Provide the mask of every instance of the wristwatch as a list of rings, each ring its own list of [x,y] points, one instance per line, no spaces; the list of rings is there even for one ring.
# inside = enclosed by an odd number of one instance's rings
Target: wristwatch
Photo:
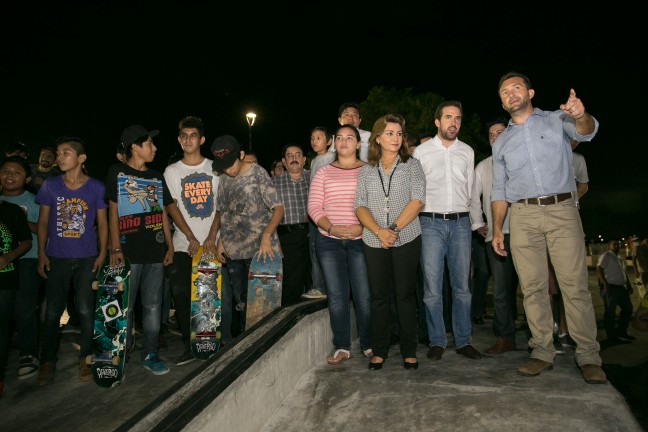
[[[400,230],[395,222],[394,222],[387,228],[393,231],[398,233]]]

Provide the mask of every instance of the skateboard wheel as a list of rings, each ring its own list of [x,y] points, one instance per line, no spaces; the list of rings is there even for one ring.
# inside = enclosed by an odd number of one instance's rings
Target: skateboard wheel
[[[282,273],[277,273],[276,276],[276,280],[278,281],[282,281],[283,277]]]
[[[91,363],[92,365],[93,355],[87,355],[85,359],[85,361],[87,365],[91,365]]]
[[[124,284],[123,282],[119,282],[117,286],[119,292],[120,291],[124,291]]]
[[[120,360],[120,356],[117,355],[112,358],[112,364],[116,366],[119,365],[121,358]]]
[[[93,281],[92,284],[92,288],[93,290],[97,290],[99,285],[98,281]]]
[[[248,275],[248,280],[250,280],[254,279],[254,274],[253,272],[249,272]]]

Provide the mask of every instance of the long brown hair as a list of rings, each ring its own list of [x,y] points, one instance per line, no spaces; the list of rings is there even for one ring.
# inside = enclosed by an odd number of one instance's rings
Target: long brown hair
[[[368,164],[372,166],[377,166],[382,154],[382,148],[377,142],[377,137],[383,133],[388,123],[396,123],[402,125],[403,141],[398,153],[402,162],[406,162],[411,156],[408,151],[405,142],[406,131],[405,130],[405,119],[399,114],[386,114],[375,121],[371,133],[369,140],[368,160]]]

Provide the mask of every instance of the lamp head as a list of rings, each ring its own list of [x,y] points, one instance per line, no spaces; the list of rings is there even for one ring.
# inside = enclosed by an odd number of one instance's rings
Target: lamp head
[[[256,118],[256,114],[252,112],[250,112],[246,114],[246,119],[250,127],[253,126]]]

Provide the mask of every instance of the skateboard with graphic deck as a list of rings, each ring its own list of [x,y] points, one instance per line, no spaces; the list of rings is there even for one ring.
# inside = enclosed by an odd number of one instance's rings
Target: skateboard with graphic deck
[[[251,261],[248,276],[248,285],[245,328],[249,328],[273,311],[281,306],[283,272],[282,263],[282,259],[278,252],[274,250],[274,257],[272,260],[268,257],[265,262],[259,259],[258,251]]]
[[[206,252],[201,245],[192,259],[191,288],[190,347],[195,358],[205,360],[212,356],[221,348],[221,307],[222,265],[213,254]]]
[[[97,291],[95,305],[93,342],[92,346],[93,354],[86,356],[86,362],[91,368],[95,382],[100,386],[109,388],[118,386],[123,380],[126,358],[128,302],[129,290],[130,263],[125,257],[123,263],[116,267],[110,267],[110,257],[107,257],[98,273],[97,280],[93,282],[92,288]]]

